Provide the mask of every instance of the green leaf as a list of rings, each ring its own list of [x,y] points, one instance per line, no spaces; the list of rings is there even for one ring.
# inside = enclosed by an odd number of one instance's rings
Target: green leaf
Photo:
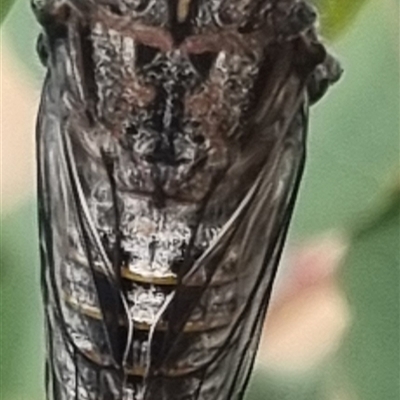
[[[27,77],[33,79],[38,87],[41,87],[45,72],[45,68],[41,65],[38,57],[36,53],[36,43],[40,30],[40,26],[36,20],[32,11],[29,0],[16,1],[10,13],[2,27],[4,41],[9,49],[17,56],[17,60],[21,62],[23,69],[20,68],[22,74],[21,81]]]
[[[396,400],[400,399],[399,375],[400,357],[400,337],[399,333],[400,319],[400,310],[398,298],[400,270],[400,186],[379,216],[375,215],[355,231],[353,237],[351,250],[343,271],[342,283],[347,292],[354,319],[350,333],[340,353],[339,362],[344,368],[342,372],[353,387],[357,394],[357,398],[368,400],[384,399],[389,400]]]
[[[370,2],[361,14],[357,25],[337,43],[335,51],[344,69],[343,78],[329,91],[324,99],[312,109],[305,178],[301,187],[294,228],[294,235],[301,238],[331,229],[352,228],[354,219],[371,205],[381,188],[383,182],[387,181],[395,170],[399,168],[399,144],[398,140],[399,124],[398,112],[400,105],[399,99],[398,56],[399,39],[396,18],[392,18],[391,1]]]
[[[323,36],[331,39],[336,37],[340,34],[344,32],[347,27],[351,24],[358,13],[368,0],[313,0],[314,3],[319,11],[320,17],[320,21]]]
[[[2,22],[7,14],[11,7],[14,2],[14,0],[0,0],[0,23]]]
[[[281,372],[274,371],[258,366],[251,379],[249,388],[244,400],[322,400],[325,396],[326,391],[325,380],[326,369],[322,367],[317,370],[313,370],[306,372],[299,373]]]
[[[0,320],[1,324],[0,335],[0,398],[6,400],[18,399],[41,400],[45,398],[43,391],[44,383],[44,373],[43,325],[42,310],[40,298],[40,278],[38,264],[38,243],[36,231],[36,213],[33,204],[1,219],[0,290],[1,294],[0,309]]]

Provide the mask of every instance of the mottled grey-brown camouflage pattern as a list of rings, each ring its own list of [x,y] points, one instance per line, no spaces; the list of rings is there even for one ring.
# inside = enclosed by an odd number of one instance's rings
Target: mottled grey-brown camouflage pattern
[[[34,0],[32,5],[43,30],[38,42],[39,54],[47,70],[37,128],[39,206],[42,258],[42,276],[47,332],[47,386],[48,400],[233,400],[242,399],[253,364],[275,273],[288,227],[304,163],[308,109],[340,75],[340,68],[324,49],[315,32],[316,11],[305,2],[291,0]]]

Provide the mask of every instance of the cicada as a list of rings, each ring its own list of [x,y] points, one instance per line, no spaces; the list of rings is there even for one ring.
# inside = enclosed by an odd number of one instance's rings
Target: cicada
[[[38,42],[39,55],[47,69],[37,127],[38,190],[43,292],[47,333],[46,387],[49,400],[241,400],[251,372],[272,287],[304,165],[309,108],[340,75],[340,68],[319,40],[315,26],[316,12],[307,2],[292,0],[33,0],[33,8],[43,29]]]

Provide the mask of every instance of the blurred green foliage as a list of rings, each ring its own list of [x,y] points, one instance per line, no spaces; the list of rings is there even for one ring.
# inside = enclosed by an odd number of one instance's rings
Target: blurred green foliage
[[[0,0],[0,22],[4,19],[10,9],[12,4],[13,4],[14,0]]]
[[[348,299],[353,308],[354,320],[350,334],[342,347],[338,361],[343,366],[347,378],[357,390],[360,399],[365,400],[398,400],[400,396],[399,368],[400,364],[400,342],[399,338],[400,316],[399,298],[400,264],[400,181],[399,186],[395,187],[393,191],[388,193],[388,200],[382,208],[380,214],[376,215],[374,210],[365,214],[365,221],[353,231],[350,251],[342,277],[342,283],[348,295]]]
[[[43,373],[44,352],[43,343],[43,325],[42,308],[40,302],[40,281],[38,263],[38,244],[36,230],[36,211],[33,203],[18,212],[2,218],[1,223],[0,291],[1,295],[0,310],[0,352],[1,356],[0,365],[0,400],[44,400],[43,389],[44,378]]]
[[[311,127],[308,150],[309,156],[295,220],[295,235],[301,237],[330,229],[351,229],[360,212],[370,208],[373,202],[380,196],[384,186],[394,179],[394,175],[399,169],[399,120],[398,116],[399,104],[398,16],[393,13],[391,0],[369,3],[351,29],[343,37],[330,47],[340,59],[344,72],[342,78],[311,111]]]
[[[325,381],[327,371],[323,368],[318,371],[312,371],[307,373],[287,374],[279,373],[263,367],[259,367],[253,374],[250,386],[246,396],[244,400],[325,400],[327,396]]]
[[[361,7],[369,0],[313,0],[319,12],[320,16],[322,33],[326,37],[331,39],[335,38],[347,28],[356,16]]]
[[[336,388],[347,387],[354,391],[360,400],[394,400],[399,398],[399,306],[398,302],[400,250],[399,223],[400,183],[396,182],[394,191],[386,190],[399,168],[399,73],[398,52],[399,44],[397,7],[392,0],[383,0],[378,2],[369,2],[345,33],[334,45],[334,50],[340,59],[345,71],[342,81],[333,88],[323,101],[312,110],[309,143],[309,158],[291,236],[298,240],[332,229],[341,230],[350,240],[350,251],[341,274],[341,283],[347,294],[354,320],[351,331],[337,355],[306,376],[283,375],[261,370],[255,374],[247,400],[326,400],[328,387],[334,392]],[[2,326],[0,337],[1,398],[5,400],[43,400],[43,337],[40,299],[35,212],[32,206],[2,220],[0,289],[1,293],[0,315]],[[16,4],[3,28],[4,35],[13,45],[13,49],[39,86],[43,73],[35,54],[36,34],[39,30],[29,9],[29,1],[21,0]],[[330,38],[336,38],[346,25],[352,21],[364,2],[360,0],[314,0],[321,12],[324,29]],[[2,0],[2,16],[11,2]]]

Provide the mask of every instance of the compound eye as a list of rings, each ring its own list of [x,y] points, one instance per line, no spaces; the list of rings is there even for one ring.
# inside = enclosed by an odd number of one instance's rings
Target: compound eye
[[[49,47],[48,43],[47,38],[43,32],[41,32],[38,37],[36,44],[36,50],[39,58],[43,66],[46,66],[49,56]]]

